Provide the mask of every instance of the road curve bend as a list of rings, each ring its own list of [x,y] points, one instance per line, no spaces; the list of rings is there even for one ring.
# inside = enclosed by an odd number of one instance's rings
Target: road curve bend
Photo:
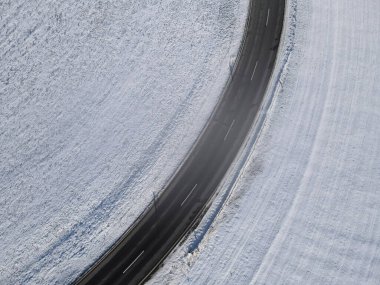
[[[149,278],[171,251],[180,241],[196,224],[205,211],[206,206],[215,193],[217,188],[244,142],[258,112],[274,67],[282,29],[285,5],[285,0],[250,0],[249,15],[246,26],[244,40],[231,78],[226,87],[222,98],[213,113],[191,153],[161,195],[136,223],[127,231],[109,251],[86,272],[75,281],[76,285],[105,284],[140,284]]]

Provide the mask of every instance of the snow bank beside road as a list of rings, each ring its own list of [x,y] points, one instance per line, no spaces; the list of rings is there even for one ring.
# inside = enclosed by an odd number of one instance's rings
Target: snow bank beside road
[[[196,138],[218,99],[228,75],[230,59],[237,52],[245,20],[247,0],[174,1],[170,0],[126,1],[12,1],[0,2],[0,139],[0,284],[44,284],[67,283],[98,257],[131,223],[162,187],[181,161]]]
[[[380,162],[380,67],[380,2],[375,0],[356,1],[350,0],[324,1],[308,1],[288,0],[287,42],[282,55],[291,52],[264,126],[229,200],[207,235],[193,254],[186,255],[187,244],[179,249],[151,283],[192,284],[377,284],[380,279]],[[280,57],[278,72],[284,64]]]

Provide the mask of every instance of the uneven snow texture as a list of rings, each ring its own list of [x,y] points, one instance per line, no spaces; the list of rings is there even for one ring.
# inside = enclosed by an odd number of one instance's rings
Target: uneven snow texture
[[[153,198],[153,192],[159,192],[183,159],[197,137],[216,103],[229,75],[229,67],[240,45],[248,2],[244,0],[158,0],[92,1],[80,0],[51,1],[0,0],[0,267],[0,284],[67,284],[100,256],[129,226]]]
[[[172,257],[150,283],[163,284],[379,284],[380,276],[380,1],[376,0],[288,0],[284,44],[275,73],[281,72],[281,81],[277,81],[276,93],[265,123],[255,146],[229,199],[196,251],[186,255],[186,242]]]

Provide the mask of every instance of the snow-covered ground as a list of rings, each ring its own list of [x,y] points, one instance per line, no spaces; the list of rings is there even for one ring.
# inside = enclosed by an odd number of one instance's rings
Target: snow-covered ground
[[[193,143],[216,103],[229,74],[229,67],[239,47],[247,13],[248,0],[223,0],[183,1],[165,0],[91,1],[81,0],[49,1],[1,0],[0,5],[0,242],[0,284],[65,284],[72,280],[120,236],[161,189],[182,160]]]
[[[228,197],[223,209],[218,212],[218,206],[213,206],[202,225],[171,257],[150,283],[161,284],[380,284],[380,0],[288,0],[284,40],[277,67],[267,99],[273,95],[272,104],[268,110],[265,122],[259,133],[256,145],[252,147],[257,129],[253,129],[251,137],[232,173],[241,169],[241,175],[235,182],[232,175],[225,182],[217,203]],[[204,228],[217,213],[209,231],[204,236]]]
[[[151,200],[153,193],[160,190],[192,144],[215,104],[228,75],[228,66],[239,45],[246,14],[248,0],[160,1],[29,1],[0,1],[0,284],[63,284],[71,280],[117,238]],[[262,111],[263,127],[254,129],[231,174],[242,171],[237,180],[233,174],[226,179],[220,193],[201,226],[171,257],[150,283],[165,284],[378,284],[380,278],[380,2],[376,0],[288,0],[284,39],[275,73],[267,98],[270,108]]]

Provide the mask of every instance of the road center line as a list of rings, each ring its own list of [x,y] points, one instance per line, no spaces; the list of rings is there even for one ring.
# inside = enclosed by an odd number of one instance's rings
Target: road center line
[[[256,61],[255,66],[253,72],[251,76],[251,81],[252,81],[257,67],[258,61]]]
[[[268,9],[266,23],[266,27],[268,25],[270,13],[270,9]]]
[[[197,184],[195,184],[195,185],[186,197],[181,204],[180,207],[184,206],[183,205],[192,193],[195,189],[197,186]]]
[[[235,119],[234,119],[231,124],[224,138],[224,142],[226,140],[235,122]]]
[[[128,272],[128,268],[129,270],[133,265],[141,256],[144,252],[144,249],[133,261],[123,272],[124,275],[127,270]]]

